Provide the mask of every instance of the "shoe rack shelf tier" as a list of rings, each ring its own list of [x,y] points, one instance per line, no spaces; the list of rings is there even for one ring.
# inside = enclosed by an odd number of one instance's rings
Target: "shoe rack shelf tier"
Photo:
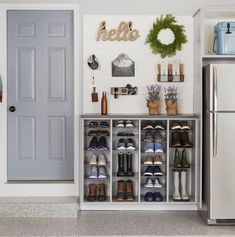
[[[82,115],[81,122],[82,139],[80,167],[80,206],[81,210],[197,210],[200,190],[199,182],[198,151],[198,120],[196,116],[185,114],[174,116],[158,115],[160,116],[137,115],[114,115],[102,116],[93,114],[91,115]],[[177,124],[187,125],[190,127],[185,130],[180,127],[174,130],[172,128]],[[153,125],[153,129],[143,129],[150,123]],[[158,124],[163,124],[163,129],[154,128]],[[97,125],[93,127],[88,126],[92,122]],[[106,122],[107,127],[99,126]],[[104,164],[101,156],[105,157],[105,166]],[[120,120],[124,122],[124,126],[120,124]],[[105,167],[105,172],[101,167]],[[178,163],[174,161],[178,159]],[[125,125],[126,122],[130,124]]]

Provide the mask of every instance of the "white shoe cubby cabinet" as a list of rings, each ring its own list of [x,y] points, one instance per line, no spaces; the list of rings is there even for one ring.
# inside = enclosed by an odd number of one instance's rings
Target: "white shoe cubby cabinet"
[[[82,139],[80,163],[80,209],[83,210],[198,210],[198,201],[201,191],[199,174],[200,170],[198,159],[198,141],[199,137],[198,132],[198,120],[196,116],[192,115],[162,116],[154,116],[114,115],[103,116],[97,115],[82,115],[81,122]],[[154,153],[150,152],[146,153],[146,135],[147,129],[143,129],[150,123],[154,126],[160,122],[165,129],[149,129],[153,135],[156,130],[161,134],[161,147],[163,152]],[[105,155],[107,176],[106,178],[90,178],[91,170],[90,159],[95,154],[98,158],[100,154]],[[117,185],[119,180],[131,180],[133,185],[133,194],[134,198],[131,202],[126,200],[120,201],[116,201],[117,193]],[[133,176],[117,176],[118,166],[118,153],[122,152],[126,158],[127,153],[132,155],[132,162]],[[87,199],[89,192],[88,186],[91,182],[98,186],[101,182],[105,184],[106,194],[106,201],[100,201],[97,199],[90,201]],[[97,141],[105,134],[107,150],[98,149],[90,150],[89,145],[95,131],[108,131],[104,133],[97,132]],[[186,181],[184,180],[189,200],[185,201],[174,199],[174,194],[176,187],[181,195],[182,190],[181,179],[181,172],[186,172]],[[174,163],[176,148],[181,158],[183,150],[186,154],[189,167],[185,168],[175,168]],[[182,133],[187,133],[188,141],[192,145],[191,147],[177,146],[177,148],[172,144],[173,140],[173,133],[178,133],[178,138],[180,141]],[[133,138],[135,149],[127,150],[129,149],[119,150],[118,145],[120,137],[126,139]],[[162,163],[157,165],[144,163],[146,155],[153,156],[160,155]],[[146,176],[145,172],[148,167],[153,167],[158,166],[163,174],[159,175]],[[146,201],[146,193],[153,193],[160,192],[162,199],[161,201]],[[179,129],[171,130],[175,122],[181,123],[182,121],[186,121],[190,129],[186,130]],[[157,178],[161,187],[145,187],[146,181],[149,177],[153,182]],[[117,127],[118,121],[124,121],[131,120],[134,127]],[[119,132],[133,133],[132,136],[118,136]],[[108,127],[104,128],[100,126],[100,121],[107,121]],[[90,122],[97,122],[97,127],[89,127]],[[179,176],[179,180],[175,180],[174,172],[178,172]],[[126,173],[126,159],[124,159],[124,167]]]

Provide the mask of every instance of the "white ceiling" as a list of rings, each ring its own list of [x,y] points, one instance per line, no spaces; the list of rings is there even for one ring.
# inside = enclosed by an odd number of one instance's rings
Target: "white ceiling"
[[[80,9],[82,13],[87,14],[127,14],[131,15],[134,14],[149,15],[147,14],[156,15],[170,13],[177,15],[193,15],[199,8],[208,7],[235,7],[235,0],[0,0],[0,3],[8,3],[13,2],[17,3],[22,2],[32,2],[36,3],[55,2],[64,2],[66,3],[71,2],[75,2],[80,4]]]

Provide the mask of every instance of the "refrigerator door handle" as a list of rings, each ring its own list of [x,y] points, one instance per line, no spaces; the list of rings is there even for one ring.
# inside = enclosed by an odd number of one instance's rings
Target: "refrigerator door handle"
[[[213,106],[212,104],[213,108],[213,111],[217,111],[217,101],[218,95],[217,91],[218,93],[217,80],[217,70],[215,66],[213,66]]]
[[[213,157],[215,158],[217,155],[217,139],[218,135],[217,120],[217,115],[218,117],[217,113],[213,113]]]

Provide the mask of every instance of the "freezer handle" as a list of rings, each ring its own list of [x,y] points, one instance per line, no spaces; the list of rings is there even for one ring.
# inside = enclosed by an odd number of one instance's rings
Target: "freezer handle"
[[[217,111],[217,100],[218,96],[217,91],[218,93],[217,80],[217,70],[215,66],[213,66],[213,111]]]
[[[217,124],[217,115],[218,117],[217,113],[213,113],[213,157],[216,157],[217,155],[217,139],[218,135]]]

